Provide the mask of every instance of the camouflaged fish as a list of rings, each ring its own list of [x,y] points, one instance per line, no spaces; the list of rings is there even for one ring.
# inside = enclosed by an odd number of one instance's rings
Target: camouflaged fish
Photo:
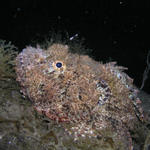
[[[59,123],[70,125],[64,129],[73,136],[75,140],[79,137],[95,137],[101,136],[102,130],[111,129],[115,132],[114,141],[122,141],[125,145],[125,150],[130,150],[133,148],[129,130],[133,129],[136,122],[143,119],[142,109],[139,105],[140,101],[137,96],[138,91],[133,85],[133,80],[128,75],[123,72],[124,67],[117,66],[115,62],[112,62],[104,64],[97,62],[86,55],[73,54],[69,51],[69,47],[66,45],[58,44],[54,44],[46,50],[39,48],[27,47],[16,57],[16,65],[17,81],[20,83],[23,94],[29,98],[38,112],[41,112],[51,119]]]

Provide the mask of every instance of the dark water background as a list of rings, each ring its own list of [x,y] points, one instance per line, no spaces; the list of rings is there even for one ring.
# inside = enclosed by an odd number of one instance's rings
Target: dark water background
[[[149,26],[149,16],[150,2],[147,0],[139,2],[135,0],[122,0],[118,1],[102,0],[89,1],[85,0],[63,1],[55,0],[7,0],[0,2],[0,38],[8,41],[12,41],[19,49],[21,51],[25,46],[30,44],[33,39],[37,39],[48,34],[48,33],[52,28],[56,30],[64,30],[68,32],[70,36],[77,34],[81,37],[83,37],[86,39],[85,43],[89,48],[93,49],[93,54],[96,60],[98,60],[106,62],[111,60],[119,62],[118,64],[129,68],[127,72],[133,79],[136,86],[140,87],[142,83],[143,73],[146,67],[146,58],[147,54],[150,49],[149,35],[150,31]],[[150,93],[150,76],[145,85],[143,90]]]

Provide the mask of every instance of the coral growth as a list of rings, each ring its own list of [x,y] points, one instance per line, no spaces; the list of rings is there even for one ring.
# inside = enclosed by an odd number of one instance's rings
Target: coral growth
[[[143,117],[142,110],[140,106],[140,101],[137,96],[138,91],[133,85],[133,80],[122,71],[126,68],[117,66],[115,62],[104,64],[95,61],[86,55],[73,54],[69,51],[69,47],[66,45],[58,44],[54,44],[46,50],[39,48],[27,47],[16,57],[16,66],[17,80],[21,86],[23,94],[29,97],[37,111],[41,112],[51,119],[61,123],[69,134],[73,135],[75,141],[80,137],[94,137],[98,138],[102,137],[104,131],[111,131],[111,133],[115,133],[111,140],[117,143],[121,142],[124,143],[124,150],[132,150],[132,142],[129,131],[134,129],[134,124],[139,121],[143,121]]]

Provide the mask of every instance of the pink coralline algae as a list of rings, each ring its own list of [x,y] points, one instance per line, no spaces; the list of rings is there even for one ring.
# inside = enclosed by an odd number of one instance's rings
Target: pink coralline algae
[[[72,54],[74,53],[69,52],[69,47],[66,45],[58,44],[54,44],[46,50],[39,48],[27,47],[16,57],[16,66],[17,80],[20,84],[23,94],[29,98],[32,102],[37,111],[43,113],[49,118],[63,124],[68,124],[65,129],[69,133],[74,136],[75,141],[79,137],[97,137],[101,135],[101,131],[108,129],[112,129],[116,134],[115,140],[126,142],[126,150],[132,150],[132,141],[129,130],[134,129],[134,125],[138,120],[143,121],[143,116],[142,109],[140,106],[140,101],[137,96],[138,91],[134,85],[133,87],[133,80],[128,75],[123,72],[124,67],[117,66],[115,62],[112,62],[104,64],[95,61],[86,55]]]

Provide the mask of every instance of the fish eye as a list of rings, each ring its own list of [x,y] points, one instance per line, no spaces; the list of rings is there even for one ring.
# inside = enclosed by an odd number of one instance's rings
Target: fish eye
[[[66,69],[66,65],[64,64],[65,63],[60,60],[56,60],[58,61],[54,61],[52,64],[52,67],[56,73],[64,73],[64,72]]]
[[[61,62],[57,62],[56,65],[57,68],[61,68],[62,67],[62,63]]]

